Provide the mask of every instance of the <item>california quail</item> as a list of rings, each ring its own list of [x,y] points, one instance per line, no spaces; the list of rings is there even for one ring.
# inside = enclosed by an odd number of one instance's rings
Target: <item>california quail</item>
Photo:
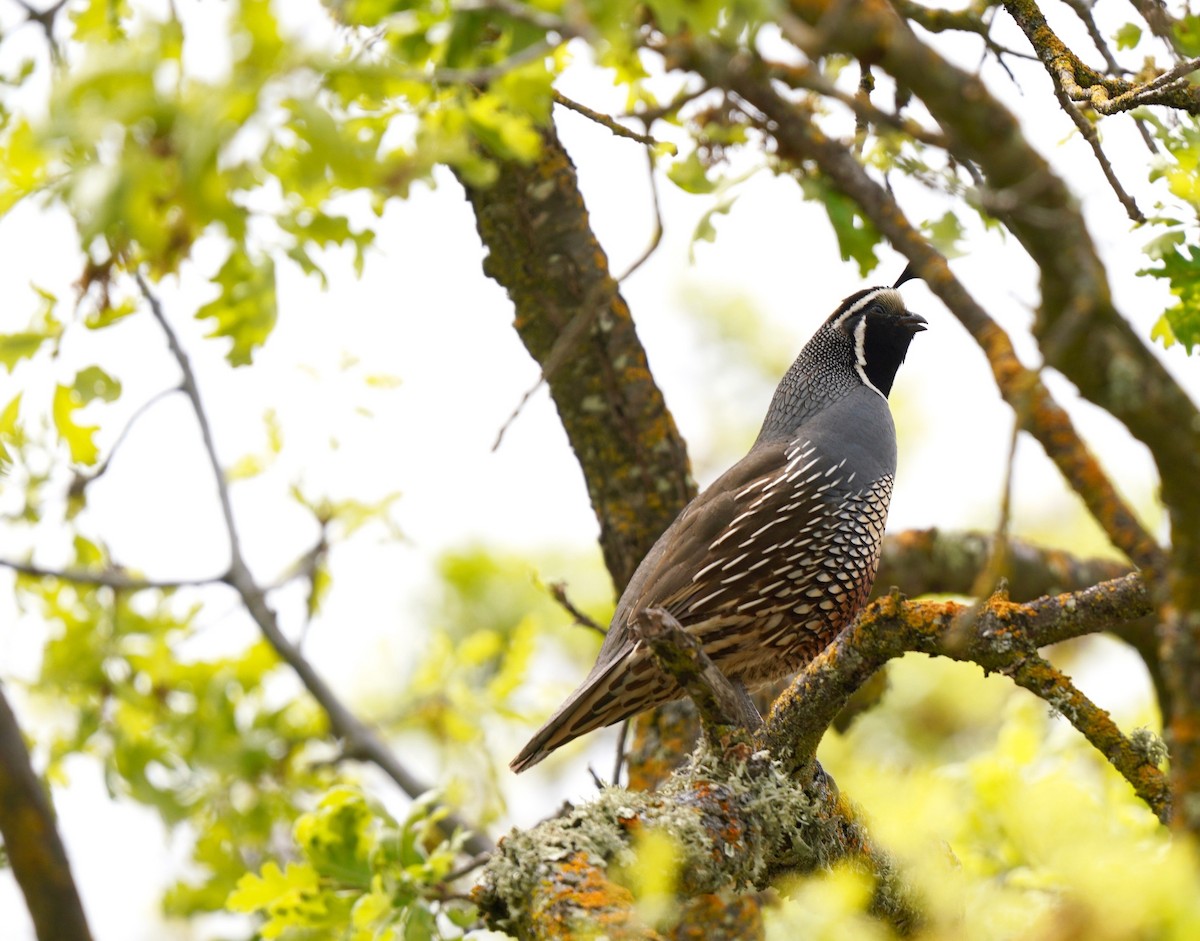
[[[848,296],[810,339],[777,387],[760,432],[749,453],[688,504],[640,564],[621,597],[595,665],[584,681],[510,763],[520,773],[572,739],[680,697],[678,684],[661,671],[630,625],[639,612],[661,606],[673,614],[731,680],[751,687],[785,677],[807,663],[849,623],[865,603],[875,576],[896,464],[895,430],[886,399],[914,334],[925,329],[925,319],[907,311],[897,290],[877,286]]]

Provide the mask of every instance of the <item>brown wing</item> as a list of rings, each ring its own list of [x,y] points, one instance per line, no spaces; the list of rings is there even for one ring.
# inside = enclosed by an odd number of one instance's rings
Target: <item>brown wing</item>
[[[785,445],[755,448],[684,508],[644,558],[623,593],[596,663],[586,678],[530,740],[509,766],[517,773],[538,762],[555,749],[585,733],[623,720],[678,696],[678,687],[639,651],[629,623],[634,611],[663,603],[668,596],[686,591],[696,557],[703,557],[708,545],[720,535],[741,511],[736,494],[750,484],[767,479],[784,463]]]
[[[751,685],[787,674],[816,653],[862,606],[874,578],[895,468],[895,435],[885,399],[865,386],[825,408],[790,440],[760,440],[750,452],[686,508],[645,557],[623,594],[593,671],[511,763],[518,772],[577,736],[651,708],[680,695],[675,682],[662,673],[634,636],[629,622],[641,609],[664,606],[697,638],[726,675]],[[822,441],[839,456],[811,444]]]

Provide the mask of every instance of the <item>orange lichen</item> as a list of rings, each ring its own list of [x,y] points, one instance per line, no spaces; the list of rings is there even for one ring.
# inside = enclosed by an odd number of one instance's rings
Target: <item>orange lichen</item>
[[[532,937],[548,939],[570,939],[605,935],[610,939],[660,939],[660,935],[641,923],[636,917],[632,892],[609,880],[602,869],[592,864],[584,853],[576,853],[559,863],[553,878],[541,880],[531,913]]]

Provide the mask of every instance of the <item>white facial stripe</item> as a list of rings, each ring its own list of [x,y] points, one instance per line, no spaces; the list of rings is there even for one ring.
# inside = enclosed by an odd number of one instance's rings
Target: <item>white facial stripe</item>
[[[835,321],[835,325],[840,326],[842,323],[868,305],[881,294],[893,290],[889,288],[880,287],[870,291],[852,305]]]
[[[865,317],[856,325],[854,332],[856,362],[855,367],[862,382],[869,388],[886,399],[882,392],[869,380],[865,371],[866,360],[865,349],[865,336],[867,321]]]

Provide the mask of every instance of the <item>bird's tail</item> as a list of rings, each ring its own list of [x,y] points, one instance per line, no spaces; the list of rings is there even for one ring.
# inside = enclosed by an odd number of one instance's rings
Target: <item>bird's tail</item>
[[[535,734],[510,763],[510,768],[518,774],[539,762],[557,748],[593,730],[613,724],[661,704],[679,695],[678,689],[657,667],[653,660],[643,654],[617,658],[605,664],[598,664],[584,681]]]

